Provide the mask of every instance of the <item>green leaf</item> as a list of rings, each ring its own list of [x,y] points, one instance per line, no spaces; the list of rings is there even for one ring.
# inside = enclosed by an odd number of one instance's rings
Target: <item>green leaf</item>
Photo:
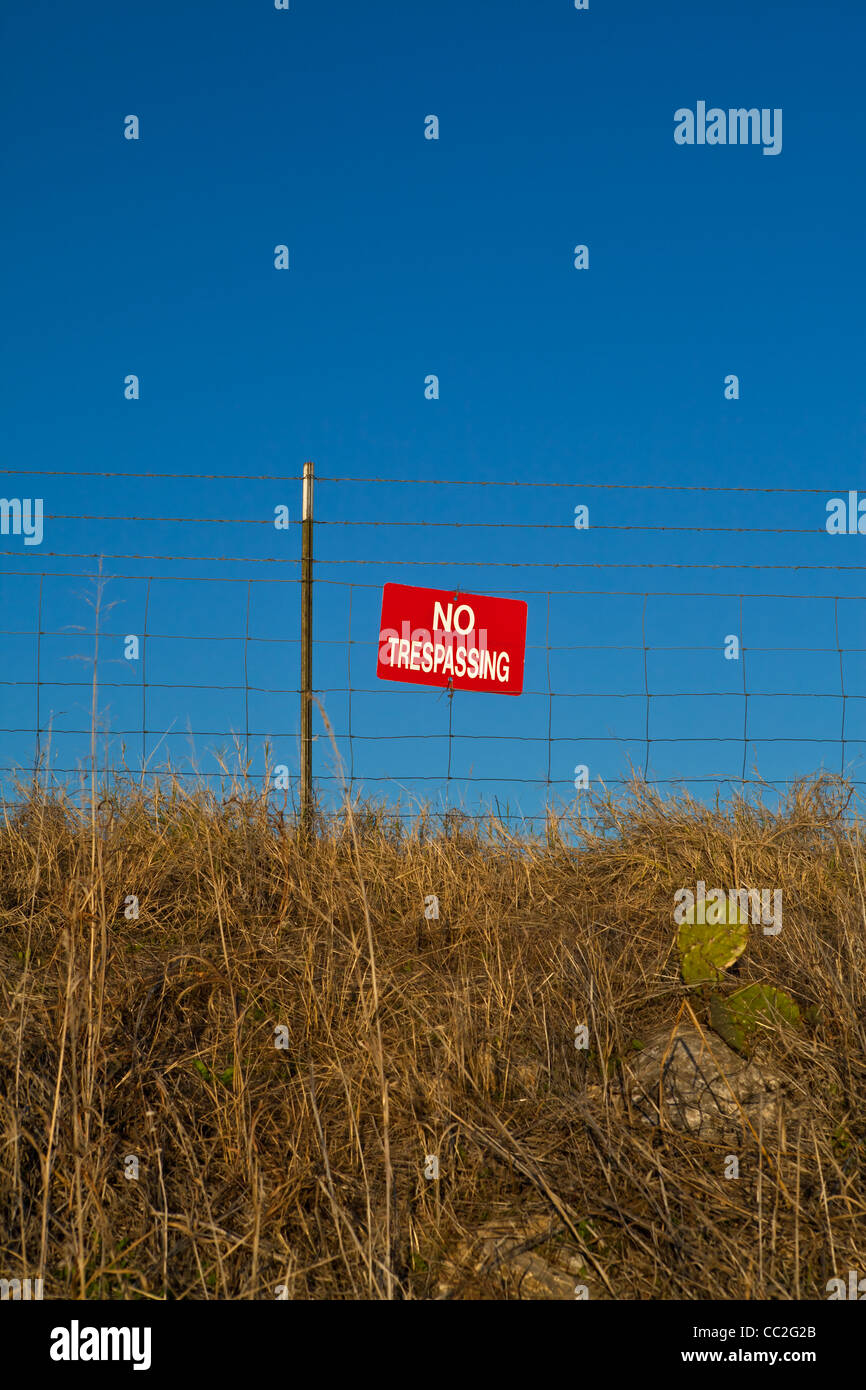
[[[716,994],[711,1000],[710,1009],[711,1026],[731,1047],[741,1052],[746,1051],[761,1026],[773,1026],[781,1021],[797,1026],[801,1019],[800,1010],[792,998],[783,991],[767,984],[750,984],[724,999]]]
[[[748,942],[749,926],[737,907],[732,908],[726,903],[719,906],[709,904],[708,915],[718,915],[719,922],[695,920],[699,915],[694,908],[687,910],[684,920],[679,926],[677,942],[681,957],[681,967],[684,982],[691,987],[708,982],[714,983],[720,980],[724,971],[730,967],[743,952]]]

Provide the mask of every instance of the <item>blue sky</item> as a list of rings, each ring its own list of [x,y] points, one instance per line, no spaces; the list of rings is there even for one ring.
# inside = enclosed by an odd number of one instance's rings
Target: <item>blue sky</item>
[[[354,776],[379,796],[475,806],[479,794],[534,812],[550,793],[568,801],[576,764],[610,782],[645,764],[649,688],[650,776],[688,779],[700,794],[743,770],[743,663],[723,660],[724,639],[743,614],[747,690],[746,767],[774,780],[842,764],[841,644],[847,771],[862,779],[866,723],[863,603],[832,600],[863,593],[863,571],[644,568],[675,564],[864,566],[864,538],[824,533],[826,499],[866,485],[864,464],[862,7],[856,4],[669,4],[471,3],[267,3],[27,6],[9,1],[2,15],[3,184],[7,209],[0,392],[7,445],[3,494],[44,499],[46,537],[38,548],[2,536],[4,766],[32,763],[35,725],[51,723],[52,765],[76,768],[88,746],[89,690],[91,647],[87,579],[101,553],[109,575],[99,664],[104,758],[139,766],[143,663],[123,660],[123,636],[142,632],[149,576],[145,753],[157,767],[166,751],[208,770],[227,730],[250,730],[255,773],[270,734],[273,760],[297,772],[300,486],[294,479],[308,457],[322,476],[559,484],[556,488],[319,482],[317,496],[316,683]],[[387,581],[521,594],[530,603],[525,696],[455,695],[448,788],[448,698],[375,680],[380,585]],[[783,109],[783,151],[674,144],[674,111],[707,105]],[[342,526],[343,522],[497,522],[491,529]],[[655,490],[658,485],[809,489],[779,494]],[[238,474],[234,480],[133,478],[135,474]],[[39,712],[35,700],[36,625],[42,573]],[[291,508],[288,533],[266,524],[280,502]],[[575,504],[590,505],[590,531],[574,532]],[[320,739],[316,771],[333,775],[332,754]],[[574,270],[574,245],[589,246],[589,270]],[[140,377],[140,400],[123,399],[127,374]],[[274,269],[275,245],[289,246],[290,270]],[[139,116],[140,139],[123,139],[126,115]],[[176,521],[81,520],[83,516],[182,518]],[[423,138],[428,114],[440,117],[439,141]],[[740,399],[724,399],[727,374],[739,376]],[[439,376],[439,400],[423,395],[429,373]]]

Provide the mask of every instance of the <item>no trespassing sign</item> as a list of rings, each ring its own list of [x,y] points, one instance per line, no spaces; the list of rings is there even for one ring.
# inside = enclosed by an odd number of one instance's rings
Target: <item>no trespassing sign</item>
[[[445,688],[514,695],[522,693],[527,615],[527,603],[523,601],[389,583],[384,586],[378,648],[377,675],[382,679]]]

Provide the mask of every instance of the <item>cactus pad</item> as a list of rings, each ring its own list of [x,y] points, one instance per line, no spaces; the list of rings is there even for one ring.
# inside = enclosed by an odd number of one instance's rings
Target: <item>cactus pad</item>
[[[717,982],[728,968],[737,960],[747,946],[749,929],[748,923],[737,910],[724,906],[717,912],[721,919],[717,924],[697,920],[694,909],[687,911],[685,920],[679,926],[677,942],[680,953],[683,979],[688,986],[696,986],[706,982]]]
[[[800,1010],[792,998],[782,990],[766,984],[751,984],[725,998],[713,995],[710,1008],[711,1026],[733,1048],[741,1052],[746,1051],[761,1025],[771,1025],[781,1020],[796,1026],[800,1020]]]

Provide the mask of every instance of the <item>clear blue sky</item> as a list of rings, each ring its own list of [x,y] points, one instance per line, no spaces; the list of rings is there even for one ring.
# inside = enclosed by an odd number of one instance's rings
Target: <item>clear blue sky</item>
[[[2,402],[6,497],[44,497],[43,545],[1,536],[4,680],[2,710],[4,766],[32,761],[38,576],[93,570],[75,554],[299,558],[301,534],[262,524],[282,501],[299,517],[299,483],[28,476],[31,470],[296,475],[308,456],[324,476],[564,483],[557,490],[319,483],[317,520],[559,523],[564,530],[317,527],[317,585],[315,678],[348,760],[347,655],[349,580],[352,590],[352,685],[353,771],[379,795],[443,799],[448,709],[441,692],[385,686],[374,677],[380,587],[386,580],[483,591],[620,590],[636,597],[554,596],[549,614],[552,646],[629,649],[552,652],[548,701],[546,598],[530,591],[526,694],[518,699],[461,694],[454,697],[451,802],[472,805],[479,792],[531,812],[545,799],[550,716],[552,792],[568,800],[575,765],[612,781],[646,759],[642,593],[666,590],[681,597],[648,599],[645,632],[650,651],[650,775],[663,778],[740,775],[743,759],[743,667],[720,654],[740,619],[738,594],[793,594],[799,599],[743,599],[748,690],[793,693],[749,699],[747,734],[747,768],[777,779],[840,763],[840,665],[836,647],[833,595],[862,595],[864,571],[641,569],[640,563],[866,565],[866,538],[824,533],[826,499],[865,486],[862,70],[866,17],[861,3],[644,3],[595,0],[581,13],[568,0],[358,3],[293,0],[287,13],[265,0],[72,6],[5,3],[1,19],[4,223]],[[214,732],[246,727],[243,690],[160,689],[171,684],[243,686],[248,578],[296,580],[296,563],[106,558],[108,613],[99,664],[107,757],[139,760],[142,664],[123,660],[123,635],[142,632],[149,575],[147,753],[213,764]],[[89,691],[56,682],[89,680],[86,636],[42,636],[40,724],[52,723],[52,765],[75,768],[88,742]],[[251,585],[247,682],[271,691],[298,687],[298,586]],[[783,151],[674,144],[674,111],[697,105],[783,109]],[[260,772],[262,735],[273,735],[273,760],[297,771],[298,699],[257,689],[249,695],[250,745]],[[49,578],[41,586],[45,633],[93,624],[86,579]],[[866,709],[863,652],[844,656],[846,762],[863,779]],[[734,494],[640,490],[646,484],[819,489],[815,494]],[[840,645],[866,648],[863,603],[839,604]],[[82,521],[81,515],[231,519],[237,523]],[[606,530],[616,525],[710,527],[672,532]],[[505,568],[551,561],[629,568]],[[579,502],[590,504],[590,532],[570,526]],[[731,528],[784,528],[816,534],[736,534]],[[589,270],[573,269],[575,244],[589,246]],[[290,270],[274,269],[274,246],[289,246]],[[123,399],[127,374],[140,377],[140,400]],[[140,117],[140,140],[123,139],[128,114]],[[424,399],[427,374],[440,377],[440,400]],[[440,117],[439,141],[423,138],[427,115]],[[317,771],[332,773],[330,751],[317,743]],[[740,399],[724,399],[727,374],[739,376]]]

